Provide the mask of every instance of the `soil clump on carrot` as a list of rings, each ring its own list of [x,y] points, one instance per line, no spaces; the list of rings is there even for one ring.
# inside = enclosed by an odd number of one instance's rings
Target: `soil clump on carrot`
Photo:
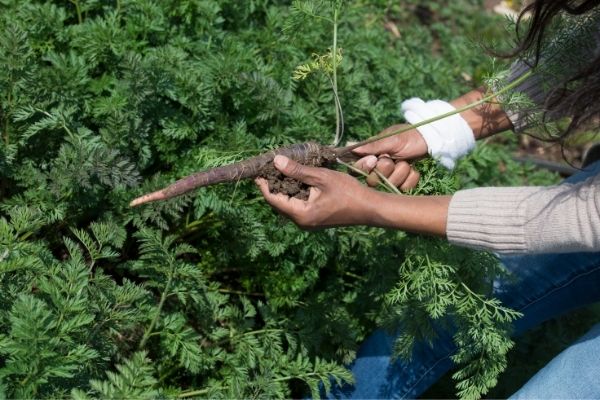
[[[293,178],[286,176],[277,170],[272,163],[268,163],[260,171],[259,177],[264,178],[268,183],[270,192],[275,194],[280,193],[303,200],[308,200],[310,192],[310,186]],[[301,164],[312,167],[331,167],[335,162],[337,155],[333,148],[325,147],[320,147],[318,151],[307,152],[303,159],[299,160]]]
[[[310,191],[310,186],[295,179],[285,176],[274,167],[273,163],[263,168],[259,177],[264,178],[268,183],[270,192],[275,194],[280,193],[303,200],[308,200]],[[312,165],[317,166],[321,165]]]

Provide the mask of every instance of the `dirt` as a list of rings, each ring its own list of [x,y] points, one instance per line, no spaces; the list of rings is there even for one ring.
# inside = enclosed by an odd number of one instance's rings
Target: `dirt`
[[[285,176],[274,167],[273,164],[270,164],[262,170],[260,177],[267,180],[269,185],[269,189],[271,193],[282,193],[305,201],[308,200],[310,191],[310,186],[295,179]]]
[[[310,191],[310,186],[297,180],[284,175],[276,169],[271,162],[261,170],[260,177],[266,179],[269,185],[269,189],[271,193],[280,193],[306,201],[309,197]],[[303,165],[315,167],[321,167],[333,165],[338,155],[330,148],[321,147],[319,151],[309,153],[309,160],[304,160]]]

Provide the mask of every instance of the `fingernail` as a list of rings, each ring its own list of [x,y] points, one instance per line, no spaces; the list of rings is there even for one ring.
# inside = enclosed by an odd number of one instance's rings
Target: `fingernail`
[[[369,156],[365,162],[366,167],[370,169],[374,168],[376,165],[378,160],[377,159],[375,156]]]
[[[274,158],[274,163],[277,168],[280,169],[285,169],[288,163],[288,158],[284,156],[278,155]]]

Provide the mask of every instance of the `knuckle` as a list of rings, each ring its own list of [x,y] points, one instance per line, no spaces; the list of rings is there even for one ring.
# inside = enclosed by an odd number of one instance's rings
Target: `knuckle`
[[[371,173],[373,174],[369,174],[369,175],[366,179],[367,184],[372,187],[374,187],[378,185],[379,181],[379,177],[375,174]]]
[[[354,166],[359,169],[364,171],[366,170],[366,166],[368,155],[367,157],[363,157],[359,159],[359,160],[355,162]]]
[[[390,138],[391,144],[394,149],[395,151],[397,147],[401,147],[403,140],[402,135],[400,134],[398,134],[391,137]]]
[[[295,176],[299,176],[303,175],[303,172],[304,168],[301,164],[297,163],[296,163],[291,167],[290,172],[290,174]]]
[[[421,175],[418,171],[414,170],[414,174],[415,186],[418,183],[421,177]]]
[[[397,164],[394,171],[394,175],[396,176],[402,181],[406,180],[410,174],[411,170],[411,168],[409,164],[405,162],[403,162]]]
[[[373,155],[369,155],[362,158],[355,163],[356,167],[361,170],[365,172],[369,172],[373,169],[377,162],[377,157]]]
[[[386,167],[393,166],[394,164],[393,160],[387,156],[383,156],[382,158],[381,156],[378,162],[378,167]]]
[[[398,161],[396,164],[396,168],[404,170],[405,169],[410,168],[410,164],[408,162],[404,161]]]
[[[314,174],[310,174],[312,175],[310,177],[312,186],[316,186],[314,185],[320,186],[331,180],[332,178],[329,173],[331,171],[324,170]]]
[[[395,165],[393,161],[389,158],[385,157],[387,158],[382,158],[379,162],[377,166],[378,170],[385,176],[387,177],[394,171]]]
[[[409,190],[415,188],[417,185],[420,179],[420,173],[413,169],[412,168],[409,174],[401,188],[401,189],[405,190]]]

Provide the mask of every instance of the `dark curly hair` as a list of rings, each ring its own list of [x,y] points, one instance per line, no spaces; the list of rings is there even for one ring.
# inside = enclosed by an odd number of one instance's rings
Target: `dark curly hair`
[[[544,112],[543,121],[549,120],[551,115],[570,116],[570,123],[560,138],[563,139],[578,128],[591,123],[597,126],[600,114],[600,55],[597,55],[593,60],[571,75],[558,84],[547,97],[543,108]],[[600,0],[535,0],[523,9],[517,21],[516,28],[518,43],[516,47],[504,56],[513,57],[525,54],[534,54],[530,62],[532,67],[537,66],[540,61],[542,45],[548,30],[555,17],[565,13],[574,16],[581,16],[593,10],[600,5]],[[525,24],[526,16],[530,19]],[[600,25],[597,30],[600,34]]]

